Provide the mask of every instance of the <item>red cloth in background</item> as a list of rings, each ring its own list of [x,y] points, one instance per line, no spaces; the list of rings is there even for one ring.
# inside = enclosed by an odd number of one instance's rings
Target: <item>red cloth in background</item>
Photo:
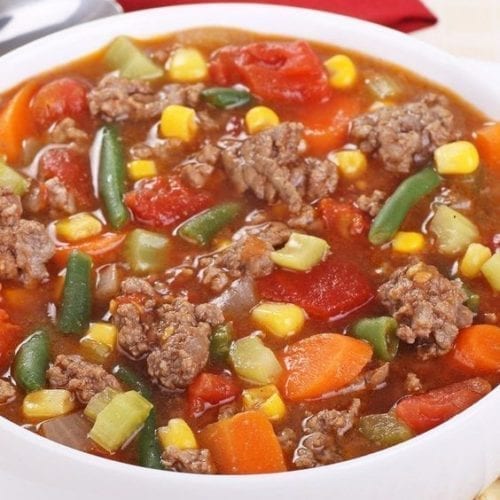
[[[378,23],[405,32],[409,32],[433,25],[438,19],[418,0],[253,0],[253,3],[268,3],[316,9],[342,14]],[[118,0],[126,11],[138,10],[169,5],[178,5],[194,3],[212,3],[213,0]]]

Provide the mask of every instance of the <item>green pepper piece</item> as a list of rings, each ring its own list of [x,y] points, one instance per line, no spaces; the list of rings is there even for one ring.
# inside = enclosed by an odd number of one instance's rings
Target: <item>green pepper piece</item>
[[[480,300],[480,295],[476,293],[467,286],[464,284],[462,284],[462,288],[466,294],[467,295],[467,299],[464,303],[473,313],[477,313],[479,312]]]
[[[121,142],[116,127],[107,125],[102,128],[102,141],[99,165],[98,180],[99,194],[104,203],[106,219],[114,229],[118,229],[125,225],[129,219],[129,213],[123,201],[123,197],[126,185],[126,169]]]
[[[441,179],[437,173],[431,167],[427,167],[403,181],[390,197],[386,201],[378,214],[373,221],[368,236],[370,242],[374,245],[381,245],[392,239],[400,227],[409,211],[414,205],[424,197],[432,192],[441,183]]]
[[[165,236],[161,234],[141,229],[134,229],[126,236],[124,247],[124,255],[133,272],[137,274],[147,274],[164,270],[167,266],[169,239]]]
[[[360,417],[359,428],[360,432],[368,439],[384,447],[391,446],[407,440],[413,437],[413,433],[405,424],[400,421],[390,412],[385,414],[374,414]]]
[[[229,202],[218,205],[195,216],[182,225],[179,230],[179,235],[184,239],[202,246],[209,244],[218,232],[224,227],[233,221],[239,213],[241,209],[241,204],[234,202]]]
[[[387,316],[372,318],[366,318],[359,321],[354,325],[352,334],[354,337],[368,341],[373,347],[375,355],[380,359],[384,361],[391,361],[395,356],[398,350],[399,340],[396,334],[398,324],[394,318]]]
[[[216,363],[224,363],[228,358],[233,335],[233,331],[230,324],[218,325],[213,332],[210,341],[209,351],[211,360]]]
[[[10,189],[15,195],[22,196],[27,190],[29,185],[28,180],[12,168],[7,165],[4,158],[0,156],[0,186],[6,188]]]
[[[58,327],[61,332],[68,333],[80,334],[84,332],[88,329],[91,313],[92,302],[91,289],[91,275],[92,259],[86,254],[79,251],[73,251],[69,256],[64,284],[61,311],[58,322]]]
[[[46,382],[46,371],[48,367],[50,354],[49,351],[49,341],[48,332],[44,329],[37,329],[21,346],[16,354],[13,366],[13,374],[16,381],[17,385],[27,392],[35,391],[44,387]]]
[[[203,90],[201,94],[204,100],[215,107],[223,109],[232,109],[246,105],[251,101],[252,97],[248,91],[241,89],[237,89],[230,87],[212,87]]]

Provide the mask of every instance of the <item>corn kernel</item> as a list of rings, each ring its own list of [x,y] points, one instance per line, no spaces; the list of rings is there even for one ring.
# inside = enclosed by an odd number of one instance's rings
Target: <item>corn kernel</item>
[[[304,310],[295,304],[275,303],[268,303],[262,303],[253,308],[251,312],[251,318],[262,328],[274,335],[281,338],[286,338],[294,335],[302,330],[306,316]]]
[[[245,118],[245,122],[247,130],[251,134],[255,134],[262,131],[272,127],[277,126],[280,122],[278,115],[271,109],[265,106],[256,106],[251,109],[246,113]]]
[[[437,148],[434,153],[434,158],[438,173],[445,175],[449,174],[464,175],[469,174],[475,171],[479,165],[479,155],[477,149],[471,142],[465,141],[458,141],[446,144]]]
[[[61,220],[55,224],[55,228],[57,237],[68,242],[75,242],[95,236],[101,233],[102,230],[102,226],[101,222],[89,213],[82,212]]]
[[[86,337],[90,338],[95,341],[105,345],[111,349],[115,348],[117,336],[117,330],[116,326],[110,323],[100,322],[95,323],[91,323],[87,332]]]
[[[66,414],[73,410],[75,406],[74,398],[69,390],[57,389],[43,389],[30,393],[24,397],[22,409],[23,413],[26,417],[34,419],[46,419]]]
[[[187,142],[191,141],[196,136],[198,129],[196,114],[194,109],[179,105],[169,105],[163,110],[161,118],[160,127],[163,136],[169,138],[177,138]]]
[[[365,155],[360,150],[347,150],[345,151],[339,151],[333,154],[333,160],[337,165],[342,176],[348,179],[353,180],[361,176],[367,170],[367,160]]]
[[[286,407],[276,386],[272,384],[256,388],[247,389],[243,391],[242,396],[243,405],[245,410],[258,410],[263,412],[269,420],[274,421],[282,420],[286,413]]]
[[[127,166],[128,175],[130,179],[136,181],[145,178],[152,177],[157,175],[157,170],[155,161],[151,160],[135,160],[128,163]]]
[[[158,437],[163,448],[165,449],[169,446],[174,446],[179,449],[196,449],[198,446],[194,433],[186,422],[180,418],[174,418],[169,420],[167,426],[161,427],[158,430]]]
[[[487,247],[478,243],[470,243],[461,261],[459,269],[462,275],[470,279],[478,277],[481,273],[481,268],[486,261],[492,256],[491,250]]]
[[[422,233],[416,232],[405,232],[401,231],[397,232],[392,241],[392,248],[396,251],[402,253],[407,253],[411,254],[420,252],[424,249],[425,245],[425,239]]]
[[[277,251],[272,252],[270,256],[272,261],[279,266],[300,271],[307,271],[319,263],[326,255],[330,247],[326,241],[318,237],[297,233],[292,233],[284,247]]]
[[[500,253],[495,253],[482,265],[481,270],[482,273],[494,291],[500,292]]]
[[[191,48],[179,48],[174,51],[167,63],[166,67],[168,71],[169,78],[173,81],[178,82],[192,83],[204,80],[208,74],[208,70],[206,61],[202,54],[197,49]]]
[[[357,78],[357,69],[351,58],[342,54],[338,54],[328,59],[324,64],[330,76],[329,78],[329,82],[331,86],[337,89],[347,89],[353,86]]]

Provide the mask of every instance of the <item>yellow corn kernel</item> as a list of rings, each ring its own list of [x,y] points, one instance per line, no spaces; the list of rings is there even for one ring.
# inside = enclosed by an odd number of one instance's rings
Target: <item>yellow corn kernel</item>
[[[282,420],[286,413],[286,407],[276,386],[271,384],[260,387],[247,389],[242,392],[242,397],[243,405],[245,410],[258,410],[263,412],[269,420],[274,421]]]
[[[307,271],[319,263],[324,258],[330,247],[326,241],[320,238],[299,233],[292,233],[284,247],[277,251],[272,252],[270,256],[272,261],[279,266],[300,271]]]
[[[361,176],[367,170],[367,160],[365,155],[360,150],[346,150],[344,151],[339,151],[333,154],[333,160],[337,165],[342,176],[348,179],[353,180]]]
[[[294,335],[302,330],[306,316],[304,310],[295,304],[281,303],[273,303],[265,302],[255,306],[251,312],[251,317],[260,327],[274,335],[281,338],[286,338]]]
[[[324,62],[324,65],[330,75],[329,80],[331,86],[337,89],[347,89],[352,87],[356,81],[357,77],[357,69],[351,58],[341,53],[330,58]]]
[[[425,240],[424,235],[418,232],[410,232],[398,231],[392,241],[392,248],[396,251],[402,253],[407,253],[411,254],[420,252],[424,249],[425,245]]]
[[[130,179],[136,181],[145,178],[152,177],[157,175],[157,170],[155,161],[151,160],[135,160],[128,163],[127,166],[128,175]]]
[[[449,174],[464,175],[474,172],[479,167],[479,155],[477,149],[471,142],[465,141],[458,141],[446,144],[437,148],[434,153],[434,158],[438,173],[445,175]]]
[[[68,242],[76,242],[100,234],[102,230],[102,226],[101,222],[89,213],[82,212],[61,220],[55,224],[55,229],[57,237]]]
[[[208,70],[206,61],[202,54],[197,49],[191,48],[178,48],[173,52],[166,65],[169,77],[172,81],[190,83],[198,82],[204,80],[208,74]]]
[[[500,253],[495,253],[483,264],[481,268],[481,272],[484,276],[494,291],[500,292]]]
[[[43,389],[27,394],[24,399],[22,409],[25,417],[33,419],[45,419],[59,416],[70,412],[74,409],[75,405],[74,399],[72,395],[68,390],[58,389]]]
[[[179,105],[169,105],[163,110],[161,118],[160,127],[162,135],[168,138],[177,138],[183,141],[188,142],[192,140],[196,136],[198,129],[197,117],[194,109]]]
[[[91,323],[86,335],[81,338],[80,342],[85,351],[85,356],[96,362],[103,362],[115,348],[117,336],[117,329],[113,324],[102,322]]]
[[[167,426],[161,427],[158,430],[158,437],[163,448],[165,449],[169,446],[174,446],[179,449],[195,449],[199,447],[194,434],[186,421],[180,418],[174,418],[169,420]]]
[[[492,256],[491,250],[487,247],[478,243],[471,243],[467,248],[459,267],[460,273],[465,277],[470,279],[478,277],[481,273],[481,268],[486,261]]]
[[[257,106],[250,109],[245,116],[245,122],[247,130],[250,134],[255,134],[272,127],[277,126],[280,122],[278,115],[271,109],[265,106]]]

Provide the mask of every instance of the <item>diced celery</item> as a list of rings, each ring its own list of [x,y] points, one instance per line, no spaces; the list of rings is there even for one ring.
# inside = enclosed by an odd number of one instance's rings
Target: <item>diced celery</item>
[[[28,418],[41,420],[59,416],[68,413],[74,409],[75,403],[72,394],[68,390],[60,389],[43,389],[27,394],[24,399],[22,408],[24,416]]]
[[[154,79],[162,77],[164,73],[163,69],[155,63],[139,49],[134,44],[130,39],[124,36],[120,36],[111,43],[106,52],[104,58],[106,64],[113,70],[119,70],[121,77],[132,79]]]
[[[381,74],[375,73],[370,75],[366,78],[365,82],[369,89],[373,93],[374,97],[380,100],[384,100],[388,98],[396,97],[401,93],[401,89],[398,83],[392,78],[385,74]]]
[[[8,188],[15,194],[21,196],[25,193],[28,188],[29,184],[28,180],[5,163],[4,158],[0,157],[0,187]]]
[[[437,248],[439,252],[445,255],[455,255],[466,250],[467,246],[480,238],[479,231],[475,224],[462,214],[451,208],[445,205],[439,205],[429,227],[436,237]]]
[[[116,395],[120,394],[120,392],[110,387],[107,387],[102,391],[94,395],[89,401],[84,411],[84,415],[91,420],[95,421],[98,415],[112,400]]]
[[[391,446],[409,439],[413,436],[412,431],[404,424],[400,421],[390,412],[385,414],[377,414],[364,416],[360,418],[359,429],[366,438],[382,446],[386,447]]]
[[[88,436],[101,447],[111,453],[116,451],[134,435],[141,427],[144,423],[153,407],[153,405],[136,391],[129,391],[115,396],[107,406],[98,414],[95,422]]]
[[[258,385],[262,385],[276,382],[281,374],[282,368],[272,350],[265,346],[259,337],[245,337],[233,343],[230,350],[230,359],[237,374],[243,379]]]
[[[494,291],[500,292],[500,253],[495,253],[482,265],[481,270],[482,273]]]
[[[169,446],[174,446],[179,449],[196,449],[198,446],[194,433],[186,422],[186,421],[180,418],[174,418],[169,420],[167,426],[161,427],[158,430],[158,437],[164,450]]]
[[[137,274],[147,274],[164,270],[167,265],[167,260],[169,243],[169,239],[165,236],[161,234],[141,229],[133,229],[127,236],[125,242],[125,257],[133,272]]]
[[[295,270],[306,271],[319,263],[324,257],[330,248],[327,242],[320,238],[299,233],[292,233],[288,241],[284,247],[277,251],[271,252],[271,258],[274,263],[280,266]]]

